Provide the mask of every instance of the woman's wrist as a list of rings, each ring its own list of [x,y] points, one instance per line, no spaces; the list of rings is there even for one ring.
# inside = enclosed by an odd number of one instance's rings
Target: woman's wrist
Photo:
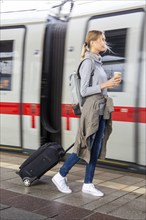
[[[106,87],[105,83],[104,83],[100,84],[100,86],[101,90],[105,88],[106,88]]]

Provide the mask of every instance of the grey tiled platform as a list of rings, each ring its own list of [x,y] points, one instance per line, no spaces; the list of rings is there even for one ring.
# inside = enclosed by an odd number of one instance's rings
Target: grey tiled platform
[[[57,191],[51,180],[52,176],[57,172],[62,163],[59,164],[50,171],[45,174],[41,179],[30,187],[25,187],[21,179],[15,172],[19,166],[28,156],[9,153],[0,153],[1,165],[1,182],[0,189],[1,187],[0,196],[1,203],[0,210],[0,219],[3,220],[39,220],[43,219],[66,220],[123,220],[146,220],[146,193],[145,191],[146,179],[144,175],[136,174],[101,168],[96,168],[94,183],[97,187],[105,193],[104,197],[100,198],[85,194],[81,192],[84,175],[84,165],[78,164],[72,169],[68,176],[68,183],[74,193],[70,194],[64,194]]]
[[[29,212],[19,209],[11,207],[9,209],[5,209],[1,211],[0,216],[1,216],[0,219],[3,220],[25,220],[23,219],[30,220],[42,220],[47,218],[44,216],[43,216]]]

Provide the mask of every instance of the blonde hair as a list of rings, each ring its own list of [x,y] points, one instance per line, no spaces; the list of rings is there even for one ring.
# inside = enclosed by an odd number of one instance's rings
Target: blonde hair
[[[104,32],[95,30],[91,30],[93,31],[90,31],[87,33],[85,42],[87,45],[90,50],[90,42],[92,41],[96,41],[103,33],[104,35]]]
[[[84,48],[83,46],[81,54],[81,58],[82,60],[85,56],[86,51],[88,51],[87,46],[90,50],[90,42],[92,41],[96,41],[103,33],[104,35],[104,32],[96,30],[91,30],[93,31],[89,31],[86,36],[86,41],[85,39]]]

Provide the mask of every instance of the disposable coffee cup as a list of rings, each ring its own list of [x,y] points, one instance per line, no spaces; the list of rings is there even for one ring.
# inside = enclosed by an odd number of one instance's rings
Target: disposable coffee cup
[[[121,74],[122,76],[121,72],[114,72],[114,78],[121,78]]]

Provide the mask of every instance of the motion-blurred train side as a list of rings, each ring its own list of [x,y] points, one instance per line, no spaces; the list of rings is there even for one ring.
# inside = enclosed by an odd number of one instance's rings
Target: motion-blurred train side
[[[69,86],[69,75],[75,71],[80,61],[80,53],[87,31],[95,29],[105,31],[107,41],[112,49],[112,53],[107,52],[103,55],[103,65],[109,78],[111,77],[114,71],[122,71],[122,84],[116,89],[109,89],[108,94],[113,98],[114,102],[115,110],[113,114],[113,132],[108,143],[107,159],[99,162],[134,169],[138,171],[146,168],[146,143],[145,139],[146,123],[146,85],[145,64],[146,60],[145,51],[146,46],[144,41],[146,32],[145,11],[145,1],[81,1],[74,4],[73,10],[68,20],[61,12],[61,9],[57,15],[57,7],[52,9],[52,4],[47,3],[39,9],[30,7],[26,9],[13,11],[11,8],[1,13],[1,17],[0,60],[0,92],[1,100],[0,104],[1,110],[0,114],[1,138],[1,149],[26,152],[36,150],[42,144],[46,142],[59,142],[65,149],[74,142],[78,127],[79,121],[79,117],[75,116],[71,107],[71,96]]]

